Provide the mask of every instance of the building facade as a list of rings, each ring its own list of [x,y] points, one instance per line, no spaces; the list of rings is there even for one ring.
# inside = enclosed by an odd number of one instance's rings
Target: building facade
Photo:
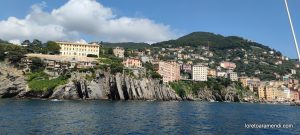
[[[85,57],[89,55],[89,54],[92,55],[99,56],[100,47],[101,46],[95,43],[91,44],[82,43],[72,42],[55,42],[61,47],[60,52],[60,54],[63,56],[73,56]]]
[[[238,81],[238,76],[236,72],[230,72],[229,71],[228,76],[231,81]]]
[[[224,61],[220,63],[220,66],[226,69],[228,69],[232,70],[236,68],[236,64],[232,62],[231,62]]]
[[[140,59],[136,58],[128,58],[123,61],[123,65],[128,68],[141,68],[142,66],[142,61],[141,63]]]
[[[160,61],[159,64],[159,68],[158,73],[163,77],[163,81],[164,83],[176,81],[180,80],[180,65],[178,63],[174,62],[168,62]]]
[[[124,52],[125,52],[124,48],[120,47],[117,47],[113,49],[113,53],[116,57],[123,58],[124,58]]]
[[[208,67],[203,65],[194,65],[192,69],[192,79],[196,81],[207,81],[208,69]]]

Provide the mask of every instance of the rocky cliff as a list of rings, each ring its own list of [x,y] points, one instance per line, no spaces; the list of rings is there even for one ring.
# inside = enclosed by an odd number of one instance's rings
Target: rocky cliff
[[[118,73],[116,75],[112,75],[108,73],[98,73],[96,78],[91,81],[85,79],[80,77],[72,78],[70,82],[67,84],[56,88],[50,98],[65,99],[101,99],[124,100],[181,100],[172,89],[160,83],[160,81],[147,78],[136,79],[132,77]]]
[[[9,66],[2,63],[0,63],[0,97],[4,98],[8,98],[17,96],[20,94],[24,94],[25,90],[26,92],[27,87],[26,83],[25,78],[23,75],[22,71],[21,71]]]
[[[165,85],[161,84],[159,80],[156,80],[148,78],[142,78],[138,79],[131,76],[125,75],[118,73],[115,75],[106,72],[96,71],[96,77],[91,80],[87,80],[85,77],[86,73],[72,73],[72,76],[67,84],[56,87],[53,91],[41,92],[38,93],[30,91],[26,83],[26,78],[21,70],[18,70],[12,67],[8,67],[7,65],[2,65],[0,72],[0,97],[5,98],[17,97],[20,98],[41,98],[64,99],[100,99],[123,100],[180,100],[181,98],[170,88]]]

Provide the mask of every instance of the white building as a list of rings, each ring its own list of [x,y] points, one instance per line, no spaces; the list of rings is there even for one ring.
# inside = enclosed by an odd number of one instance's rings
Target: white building
[[[203,65],[194,65],[192,69],[192,74],[193,80],[198,81],[207,81],[208,67]]]
[[[227,78],[227,73],[225,72],[217,72],[217,77],[223,77]]]
[[[229,72],[228,75],[230,80],[233,81],[238,81],[238,76],[236,72]]]
[[[296,74],[296,70],[295,69],[291,69],[291,74]]]

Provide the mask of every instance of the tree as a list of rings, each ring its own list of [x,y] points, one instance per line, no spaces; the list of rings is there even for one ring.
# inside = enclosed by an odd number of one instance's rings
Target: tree
[[[42,42],[37,39],[34,39],[32,43],[30,44],[33,46],[43,47],[42,46]]]
[[[88,54],[87,57],[92,57],[97,58],[98,56],[94,54]]]
[[[43,61],[39,58],[31,58],[32,63],[30,67],[31,71],[34,72],[40,71],[44,69],[45,67],[45,65]]]
[[[113,55],[113,48],[108,48],[108,53],[109,55]]]
[[[32,43],[28,40],[24,40],[22,43],[22,45],[27,45],[28,46]]]
[[[48,41],[46,45],[46,48],[45,48],[47,51],[47,53],[52,54],[60,54],[60,50],[61,48],[57,43],[52,41]]]

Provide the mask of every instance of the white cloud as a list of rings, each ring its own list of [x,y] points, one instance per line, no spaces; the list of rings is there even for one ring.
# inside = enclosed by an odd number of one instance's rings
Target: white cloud
[[[68,40],[72,39],[76,40],[81,39],[80,35],[86,35],[91,36],[95,39],[113,42],[125,41],[146,42],[154,42],[166,40],[173,38],[176,36],[171,30],[169,26],[167,25],[157,23],[152,20],[145,18],[125,17],[117,17],[110,8],[106,7],[94,0],[69,0],[67,3],[60,7],[49,12],[42,11],[44,6],[45,8],[46,3],[37,4],[32,6],[31,11],[24,19],[19,19],[15,17],[10,17],[6,20],[0,20],[0,38],[7,40],[13,40],[18,39],[22,40],[27,39],[39,39],[44,41],[49,40]]]
[[[19,45],[21,45],[21,41],[17,39],[13,40],[9,40],[8,42],[12,44]]]

